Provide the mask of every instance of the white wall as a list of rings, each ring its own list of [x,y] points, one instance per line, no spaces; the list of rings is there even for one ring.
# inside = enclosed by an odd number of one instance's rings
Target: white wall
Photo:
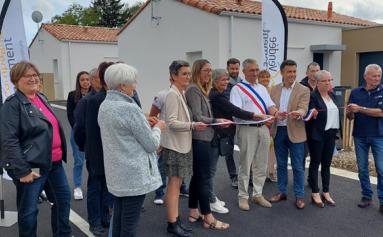
[[[30,61],[36,65],[41,73],[53,73],[53,60],[57,58],[58,76],[63,74],[62,68],[61,49],[61,43],[49,33],[43,29],[41,29],[32,44],[29,48],[30,57]],[[55,84],[54,82],[56,88],[61,88],[63,87],[62,78],[58,77],[59,78],[55,78]],[[55,89],[55,96],[63,96],[62,90]]]
[[[167,1],[159,1],[155,6],[157,15],[162,17],[158,26],[151,21],[151,7],[149,4],[138,16],[118,37],[118,47],[120,59],[137,68],[139,73],[138,84],[138,91],[143,107],[144,111],[148,111],[154,97],[159,91],[169,87],[169,75],[168,68],[172,60],[179,59],[186,60],[186,52],[202,51],[202,57],[207,59],[214,65],[218,63],[219,58],[218,41],[219,33],[218,23],[219,17],[193,7],[187,6],[176,1]]]
[[[298,78],[300,79],[306,76],[305,75],[307,64],[313,61],[313,54],[310,48],[311,45],[330,44],[342,45],[342,29],[339,27],[328,26],[312,25],[297,23],[289,23],[288,42],[288,48],[287,57],[296,61],[298,65]],[[329,53],[325,53],[324,58],[324,69],[330,71],[334,79],[334,86],[340,85],[341,61],[341,52],[331,52]],[[325,62],[327,58],[328,62]]]
[[[288,26],[288,45],[287,58],[295,60],[298,65],[298,71],[297,80],[301,80],[305,76],[307,64],[313,61],[313,54],[310,48],[311,45],[326,44],[341,44],[342,29],[337,27],[304,24],[300,23],[294,23],[290,22]],[[233,24],[233,34],[232,57],[236,57],[242,61],[247,58],[253,58],[260,62],[261,60],[261,19],[234,17]],[[230,16],[220,16],[220,33],[219,41],[220,49],[219,48],[220,58],[218,67],[226,68],[226,61],[229,57],[230,20]],[[341,52],[332,52],[325,55],[324,59],[328,59],[328,65],[325,69],[330,71],[335,79],[334,84],[339,86],[340,82],[340,78]]]
[[[139,81],[138,90],[143,106],[144,111],[148,111],[153,98],[157,92],[168,87],[168,66],[173,59],[186,59],[186,52],[202,51],[202,57],[208,59],[212,64],[213,68],[226,68],[226,62],[229,57],[230,29],[230,17],[212,14],[179,2],[173,1],[160,1],[154,4],[154,16],[161,17],[158,26],[151,21],[151,5],[147,6],[141,13],[118,37],[118,48],[120,58],[138,69],[139,73]],[[313,54],[310,50],[310,45],[325,44],[341,44],[341,29],[336,27],[312,25],[290,22],[289,29],[288,58],[295,60],[298,65],[298,73],[297,80],[301,80],[305,75],[306,67],[313,59]],[[254,58],[259,62],[261,58],[261,20],[253,18],[234,17],[232,52],[231,56],[243,60],[247,58]],[[331,71],[335,80],[335,85],[339,85],[340,77],[340,52],[327,54],[329,65],[327,69]]]
[[[66,66],[66,69],[62,75],[64,79],[64,90],[65,100],[67,95],[70,91],[75,89],[75,83],[76,77],[78,72],[83,71],[89,71],[93,68],[98,67],[99,64],[104,61],[118,61],[118,52],[117,45],[113,44],[81,42],[64,42],[61,44],[65,45],[62,59]]]
[[[69,92],[75,89],[75,81],[77,73],[81,71],[88,71],[93,68],[98,66],[101,61],[118,61],[118,55],[117,44],[103,43],[77,42],[59,41],[43,29],[41,29],[33,43],[30,47],[30,59],[39,69],[41,73],[54,73],[53,60],[57,58],[58,64],[58,76],[55,80],[55,93],[56,99],[66,99]]]

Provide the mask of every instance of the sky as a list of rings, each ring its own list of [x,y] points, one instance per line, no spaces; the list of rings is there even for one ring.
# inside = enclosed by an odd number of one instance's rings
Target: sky
[[[91,0],[21,0],[22,4],[24,24],[26,32],[27,44],[29,44],[35,35],[38,29],[37,24],[32,20],[31,16],[33,11],[37,10],[41,12],[43,16],[42,23],[46,23],[50,22],[51,18],[56,15],[61,15],[72,3],[76,3],[86,7],[90,6]],[[122,0],[122,2],[127,3],[131,6],[132,5],[138,2],[145,2],[142,0]]]
[[[48,23],[53,16],[62,14],[68,7],[71,3],[77,3],[85,7],[90,5],[91,0],[21,0],[22,2],[24,22],[28,46],[36,33],[38,28],[37,24],[33,22],[31,16],[33,11],[38,10],[43,13],[43,23]],[[378,22],[379,23],[383,23],[383,0],[333,0],[333,11],[342,14]],[[328,0],[279,0],[281,4],[293,6],[305,7],[323,10],[327,10]],[[124,0],[122,1],[131,5],[139,2],[143,2],[143,0]],[[170,0],[161,0],[165,2]]]

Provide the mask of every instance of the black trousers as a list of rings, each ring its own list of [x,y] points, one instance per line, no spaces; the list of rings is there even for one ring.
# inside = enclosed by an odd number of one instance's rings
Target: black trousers
[[[192,144],[193,148],[193,175],[190,182],[189,191],[189,208],[198,208],[198,203],[202,215],[211,214],[209,198],[211,190],[211,185],[212,173],[211,171],[213,163],[210,155],[212,152],[211,142],[202,141],[193,139]]]
[[[145,199],[145,195],[138,195],[140,196],[114,197],[113,220],[113,237],[136,237],[136,231],[138,224],[140,216],[141,210],[142,205]]]
[[[237,178],[238,174],[237,175],[237,170],[236,165],[234,159],[234,139],[235,133],[229,135],[229,139],[231,140],[231,144],[232,153],[225,156],[227,170],[229,174],[230,178],[230,179]]]
[[[319,193],[318,178],[318,169],[321,164],[322,192],[329,192],[330,172],[330,168],[332,160],[334,150],[335,146],[336,135],[337,129],[330,129],[325,131],[323,139],[320,141],[309,139],[308,143],[310,155],[309,178],[309,184],[311,188],[313,193]]]

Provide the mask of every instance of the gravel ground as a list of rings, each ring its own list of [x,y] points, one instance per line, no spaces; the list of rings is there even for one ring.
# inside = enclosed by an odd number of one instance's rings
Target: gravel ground
[[[348,170],[349,171],[358,172],[358,168],[357,168],[355,152],[353,151],[339,151],[338,154],[333,157],[332,163],[332,167]],[[372,155],[370,151],[369,158],[369,167],[370,175],[376,177],[377,175]]]

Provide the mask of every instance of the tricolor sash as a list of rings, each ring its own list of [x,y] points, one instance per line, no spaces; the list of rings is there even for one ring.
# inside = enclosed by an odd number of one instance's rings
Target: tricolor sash
[[[314,111],[314,109],[311,109],[304,118],[303,120],[306,122],[307,122],[312,119]]]
[[[264,101],[261,97],[250,84],[249,84],[242,81],[238,83],[237,82],[236,86],[251,99],[256,106],[261,112],[263,114],[268,114],[268,110],[266,105]]]

